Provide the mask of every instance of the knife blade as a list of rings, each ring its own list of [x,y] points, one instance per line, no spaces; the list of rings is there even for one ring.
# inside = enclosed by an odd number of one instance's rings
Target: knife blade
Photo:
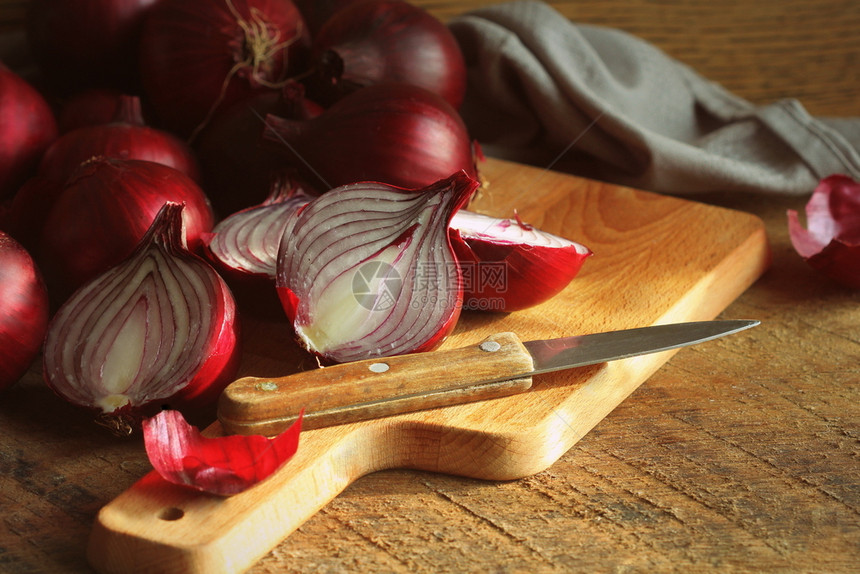
[[[477,344],[455,349],[371,359],[318,368],[278,378],[244,377],[230,384],[221,395],[217,417],[226,433],[274,435],[290,426],[304,410],[303,429],[312,429],[450,405],[502,397],[528,390],[532,384],[532,376],[690,346],[742,331],[758,325],[756,320],[725,320],[681,323],[523,342],[513,333],[498,333]]]

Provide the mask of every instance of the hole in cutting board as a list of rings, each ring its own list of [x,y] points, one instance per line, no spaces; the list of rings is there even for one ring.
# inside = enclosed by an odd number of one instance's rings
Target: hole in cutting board
[[[169,507],[161,510],[158,515],[159,519],[167,521],[175,521],[180,519],[184,517],[184,512],[182,509],[175,507]]]

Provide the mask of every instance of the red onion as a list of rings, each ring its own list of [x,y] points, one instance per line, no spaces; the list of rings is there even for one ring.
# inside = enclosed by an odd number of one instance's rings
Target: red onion
[[[197,161],[191,150],[185,143],[169,133],[146,126],[142,115],[140,97],[123,95],[119,99],[117,109],[112,122],[79,128],[60,136],[46,151],[39,166],[39,175],[58,182],[65,182],[81,164],[95,156],[151,161],[175,168],[195,180],[199,179]]]
[[[34,176],[27,180],[13,197],[9,205],[8,221],[6,225],[6,230],[27,249],[38,255],[40,237],[51,206],[62,191],[63,185],[39,176]]]
[[[68,181],[56,199],[46,219],[41,238],[41,258],[49,287],[62,291],[73,288],[126,258],[135,248],[165,202],[185,203],[183,214],[188,245],[192,250],[200,247],[202,234],[211,231],[214,221],[208,201],[200,188],[190,178],[173,168],[147,161],[95,158],[82,165]]]
[[[788,210],[788,223],[791,241],[796,251],[812,267],[831,279],[851,288],[860,289],[860,183],[845,175],[836,174],[823,179],[815,189],[805,209],[807,228],[802,228],[797,211]]]
[[[206,242],[204,251],[215,267],[227,281],[233,291],[242,310],[264,317],[282,316],[274,287],[279,247],[289,216],[314,199],[303,188],[290,181],[276,183],[269,198],[260,205],[239,211],[219,222]]]
[[[200,491],[222,496],[230,496],[244,491],[268,477],[289,460],[297,451],[301,429],[301,417],[280,434],[272,438],[256,435],[231,435],[215,437],[205,437],[196,427],[189,425],[179,411],[166,410],[142,422],[146,452],[151,463],[160,476],[171,483],[190,487]]]
[[[362,2],[367,0],[294,0],[308,27],[311,37],[314,38],[321,27],[333,14],[346,7],[357,2]]]
[[[206,250],[218,269],[223,271],[226,276],[260,277],[273,281],[276,275],[277,257],[280,244],[288,218],[314,198],[302,188],[291,182],[280,182],[274,186],[270,197],[260,205],[242,210],[231,215],[217,224],[206,242]]]
[[[358,183],[337,188],[320,196],[290,218],[285,230],[279,253],[276,286],[283,305],[301,343],[310,351],[328,360],[340,362],[429,350],[440,344],[453,328],[460,313],[462,290],[460,271],[448,240],[447,227],[452,214],[468,200],[480,184],[461,171],[426,188],[410,191],[379,183]]]
[[[204,187],[217,213],[224,216],[263,202],[269,194],[273,180],[280,176],[284,163],[280,151],[264,143],[261,137],[265,117],[270,114],[297,120],[307,120],[322,113],[321,107],[305,97],[304,87],[296,82],[289,82],[281,89],[260,93],[236,103],[216,115],[195,141],[195,149],[200,162]]]
[[[122,434],[129,434],[140,419],[165,406],[193,410],[211,406],[222,390],[235,376],[239,358],[238,325],[233,297],[223,280],[204,260],[189,252],[184,243],[182,206],[168,202],[160,211],[135,251],[129,258],[84,285],[60,307],[49,326],[44,348],[44,373],[47,384],[60,396],[71,403],[100,413],[100,421]]]
[[[464,276],[464,309],[510,312],[537,305],[556,295],[574,279],[585,261],[592,253],[587,247],[573,241],[542,231],[524,223],[519,219],[498,219],[460,209],[450,223],[452,243]]]
[[[46,148],[56,139],[58,131],[56,121],[51,109],[39,92],[23,79],[0,63],[0,199],[12,195],[25,180],[32,174]]]
[[[94,87],[111,87],[132,91],[138,84],[137,52],[142,21],[150,7],[161,0],[30,0],[27,16],[27,33],[32,52],[43,74],[59,92]]]
[[[66,133],[78,128],[110,123],[114,120],[119,109],[121,100],[125,94],[119,90],[108,88],[90,88],[77,93],[70,96],[61,103],[58,115],[58,121],[60,133]]]
[[[440,97],[422,88],[406,84],[386,84],[364,88],[347,96],[315,118],[307,121],[299,121],[267,116],[264,137],[280,148],[287,163],[300,170],[308,181],[322,190],[360,181],[375,181],[410,189],[424,187],[461,170],[476,178],[476,170],[472,145],[465,125],[457,112]]]
[[[326,21],[313,40],[313,62],[324,86],[335,88],[336,93],[346,93],[365,86],[394,82],[414,84],[440,95],[455,109],[463,102],[466,86],[466,70],[463,56],[455,37],[443,23],[420,7],[400,0],[370,0],[351,4],[338,11]]]
[[[41,275],[29,253],[16,241],[4,232],[0,231],[0,319],[0,390],[5,389],[20,379],[38,354],[47,328],[49,312],[48,296]]]
[[[204,127],[217,111],[258,91],[275,88],[305,68],[309,42],[301,15],[291,0],[160,0],[145,22],[141,44],[141,71],[144,91],[160,119],[169,128],[183,135],[193,136]]]

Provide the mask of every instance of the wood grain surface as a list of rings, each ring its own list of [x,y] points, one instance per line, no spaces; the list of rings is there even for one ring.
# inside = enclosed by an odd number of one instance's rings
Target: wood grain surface
[[[263,484],[226,500],[171,485],[152,472],[100,510],[88,547],[89,562],[102,574],[230,574],[250,567],[351,483],[370,473],[391,468],[407,468],[495,481],[519,480],[547,469],[675,353],[671,351],[535,376],[530,391],[500,398],[302,432],[298,454]],[[758,278],[771,262],[762,222],[750,214],[611,185],[513,163],[487,159],[481,165],[486,187],[469,208],[500,217],[517,209],[522,217],[547,231],[584,242],[594,251],[593,260],[568,288],[543,304],[513,313],[463,312],[455,330],[433,357],[423,355],[436,366],[434,378],[452,372],[459,365],[445,365],[445,355],[500,332],[513,332],[525,340],[713,318]],[[246,321],[242,324],[249,337],[243,354],[242,375],[258,373],[271,358],[282,372],[292,368],[295,349],[287,326]],[[261,353],[257,339],[277,329],[278,353]],[[531,356],[514,353],[514,357],[531,365]],[[307,403],[309,421],[314,419],[315,404]],[[222,427],[213,424],[206,432],[219,435]],[[733,336],[739,346],[745,340],[742,334]],[[412,358],[392,359],[394,365]]]
[[[485,481],[418,471],[382,471],[359,479],[251,569],[254,574],[287,572],[853,572],[860,557],[860,374],[860,293],[846,290],[814,274],[794,253],[787,236],[784,210],[801,208],[806,198],[708,195],[697,200],[754,213],[765,221],[774,256],[770,271],[720,315],[724,318],[758,318],[764,322],[740,344],[729,339],[676,355],[594,429],[543,472],[515,481]],[[797,96],[814,115],[860,116],[860,4],[854,0],[728,0],[717,3],[692,0],[579,0],[551,3],[573,20],[621,28],[643,37],[739,95],[760,103]],[[91,420],[63,407],[33,374],[0,397],[0,571],[15,573],[89,572],[84,550],[97,511],[150,470],[139,448],[93,430]],[[490,3],[477,0],[416,0],[442,18]],[[4,29],[15,28],[26,1],[0,1]]]

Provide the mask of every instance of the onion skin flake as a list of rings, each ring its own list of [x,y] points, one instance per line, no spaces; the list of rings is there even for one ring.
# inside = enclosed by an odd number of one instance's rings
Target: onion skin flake
[[[204,437],[198,428],[189,424],[178,410],[165,410],[143,421],[143,433],[146,452],[151,463],[160,476],[170,483],[193,488],[200,491],[221,496],[231,496],[242,492],[265,479],[293,457],[298,448],[302,417],[280,434],[272,438],[259,435],[232,435],[216,437]]]
[[[860,183],[847,176],[838,174],[822,179],[814,191],[805,208],[807,227],[803,229],[797,211],[789,210],[787,214],[790,238],[797,253],[813,268],[822,274],[849,288],[860,289]]]

